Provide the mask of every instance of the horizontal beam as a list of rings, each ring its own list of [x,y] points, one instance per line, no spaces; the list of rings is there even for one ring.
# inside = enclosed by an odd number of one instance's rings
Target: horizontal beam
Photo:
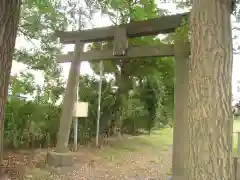
[[[125,56],[114,56],[112,50],[97,50],[85,52],[80,53],[80,60],[83,61],[90,61],[109,60],[118,60],[131,59],[149,57],[165,57],[174,56],[174,47],[175,46],[171,45],[161,44],[163,45],[153,46],[149,46],[133,47],[129,47],[127,51],[127,55]],[[58,63],[72,62],[73,61],[74,53],[72,52],[67,53],[69,54],[61,55],[56,55]]]
[[[66,32],[60,31],[56,32],[56,36],[60,38],[60,42],[66,44],[73,44],[77,41],[90,42],[94,42],[112,40],[114,36],[115,29],[119,27],[123,27],[126,28],[128,38],[152,35],[169,33],[174,32],[175,29],[181,25],[182,19],[184,17],[188,16],[188,13],[183,13],[185,14],[181,14],[166,16],[164,16],[157,18],[134,22],[117,26],[111,26],[100,28],[96,28],[87,30]]]

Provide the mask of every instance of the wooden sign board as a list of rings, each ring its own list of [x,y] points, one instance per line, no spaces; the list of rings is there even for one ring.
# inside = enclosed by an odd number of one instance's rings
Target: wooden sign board
[[[75,103],[75,104],[73,112],[73,117],[88,117],[88,103],[86,102],[79,102]]]
[[[126,54],[126,53],[128,46],[128,39],[126,29],[122,27],[123,28],[116,28],[114,36],[113,47],[113,55],[116,56],[125,56]]]

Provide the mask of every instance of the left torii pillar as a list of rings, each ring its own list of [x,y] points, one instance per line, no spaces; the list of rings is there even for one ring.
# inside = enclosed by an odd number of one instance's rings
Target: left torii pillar
[[[73,112],[76,96],[78,83],[78,79],[80,74],[80,65],[81,61],[80,60],[81,52],[83,52],[84,43],[80,42],[76,42],[75,45],[74,52],[74,56],[70,69],[68,79],[65,95],[63,101],[60,120],[59,129],[58,133],[57,140],[56,152],[48,152],[48,153],[46,161],[47,165],[56,167],[60,167],[69,166],[73,165],[73,154],[69,151],[68,147],[69,137],[72,121],[73,116]]]

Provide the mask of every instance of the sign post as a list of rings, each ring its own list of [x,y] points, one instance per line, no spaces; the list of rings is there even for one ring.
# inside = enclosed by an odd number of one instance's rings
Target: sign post
[[[98,99],[98,106],[97,121],[96,136],[96,147],[99,147],[99,128],[100,124],[101,108],[101,98],[102,86],[103,70],[103,61],[100,61],[99,68],[100,66],[100,80],[99,84]]]

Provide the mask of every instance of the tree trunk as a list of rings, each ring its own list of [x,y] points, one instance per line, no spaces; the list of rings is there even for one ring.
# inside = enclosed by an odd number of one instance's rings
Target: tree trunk
[[[232,44],[230,12],[231,0],[222,1],[218,0],[193,0],[193,5],[190,19],[191,29],[191,59],[189,67],[189,99],[188,103],[189,111],[188,115],[189,127],[189,143],[190,147],[189,151],[188,172],[188,180],[231,180],[232,176],[231,144],[232,126],[233,124],[231,107],[232,93],[231,85],[232,77]]]
[[[12,65],[12,59],[14,51],[16,37],[18,24],[19,22],[20,10],[21,0],[1,0],[0,3],[0,164],[2,164],[3,160],[3,139],[4,131],[3,133],[4,127],[4,107],[7,100],[8,90],[9,79]]]

